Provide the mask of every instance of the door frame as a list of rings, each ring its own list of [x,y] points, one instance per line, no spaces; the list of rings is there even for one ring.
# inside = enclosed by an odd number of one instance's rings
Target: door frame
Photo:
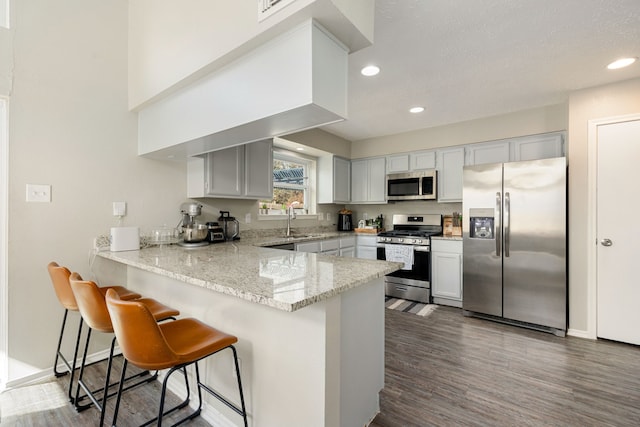
[[[587,242],[589,242],[587,252],[587,299],[588,303],[587,316],[587,338],[597,339],[597,244],[597,177],[597,157],[598,127],[604,125],[640,120],[640,114],[630,114],[589,120],[588,125],[588,165],[587,170],[588,186],[587,205],[588,203],[587,216]]]
[[[9,99],[0,95],[0,232],[0,326],[0,391],[5,389],[8,379],[8,197],[9,163],[8,159],[9,151],[8,137],[9,115]]]

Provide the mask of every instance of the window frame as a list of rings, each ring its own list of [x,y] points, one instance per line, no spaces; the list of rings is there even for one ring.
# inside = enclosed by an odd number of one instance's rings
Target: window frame
[[[296,212],[296,216],[302,218],[317,218],[316,212],[317,208],[316,186],[317,160],[315,157],[308,156],[292,151],[284,149],[273,149],[273,161],[279,160],[299,163],[304,166],[304,183],[302,186],[295,184],[285,184],[273,182],[273,189],[279,188],[300,189],[304,190],[304,196],[306,213],[300,213]],[[260,206],[262,201],[258,200],[258,219],[262,220],[277,219],[283,219],[288,216],[285,214],[267,214],[261,213]]]

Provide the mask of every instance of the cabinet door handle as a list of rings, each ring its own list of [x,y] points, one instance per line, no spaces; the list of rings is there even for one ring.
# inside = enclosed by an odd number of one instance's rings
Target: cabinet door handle
[[[613,243],[611,239],[606,238],[602,240],[601,241],[601,245],[607,247],[612,246]]]

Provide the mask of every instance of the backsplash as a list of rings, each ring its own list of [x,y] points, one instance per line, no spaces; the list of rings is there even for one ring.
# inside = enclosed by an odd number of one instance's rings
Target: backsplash
[[[366,219],[373,219],[382,214],[384,218],[384,229],[392,229],[392,214],[434,214],[451,215],[453,211],[462,212],[462,203],[439,203],[435,201],[404,201],[394,203],[370,205],[347,205],[346,208],[353,210],[353,219],[356,224],[359,220]]]
[[[345,207],[353,211],[353,219],[355,224],[362,219],[374,219],[381,213],[384,218],[384,227],[388,229],[392,228],[391,219],[393,214],[420,214],[424,213],[433,214],[451,215],[453,211],[462,212],[462,203],[440,203],[433,201],[404,201],[394,203],[370,205],[350,205],[324,204],[318,205],[317,214],[322,214],[322,220],[314,219],[305,219],[299,216],[291,222],[292,228],[297,229],[335,229],[337,225],[338,211]],[[240,222],[240,232],[249,230],[253,231],[286,228],[287,223],[285,219],[278,219],[258,220],[258,203],[254,200],[203,198],[205,199],[194,199],[202,205],[202,215],[197,219],[201,222],[216,221],[220,214],[221,210],[227,211]],[[175,219],[177,225],[181,217],[177,209]],[[331,215],[327,220],[327,213]]]

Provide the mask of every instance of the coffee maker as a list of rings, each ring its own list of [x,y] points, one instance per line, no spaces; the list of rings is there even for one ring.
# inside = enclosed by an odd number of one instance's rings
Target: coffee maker
[[[352,231],[353,227],[352,212],[348,210],[341,210],[338,214],[338,224],[337,231]]]

